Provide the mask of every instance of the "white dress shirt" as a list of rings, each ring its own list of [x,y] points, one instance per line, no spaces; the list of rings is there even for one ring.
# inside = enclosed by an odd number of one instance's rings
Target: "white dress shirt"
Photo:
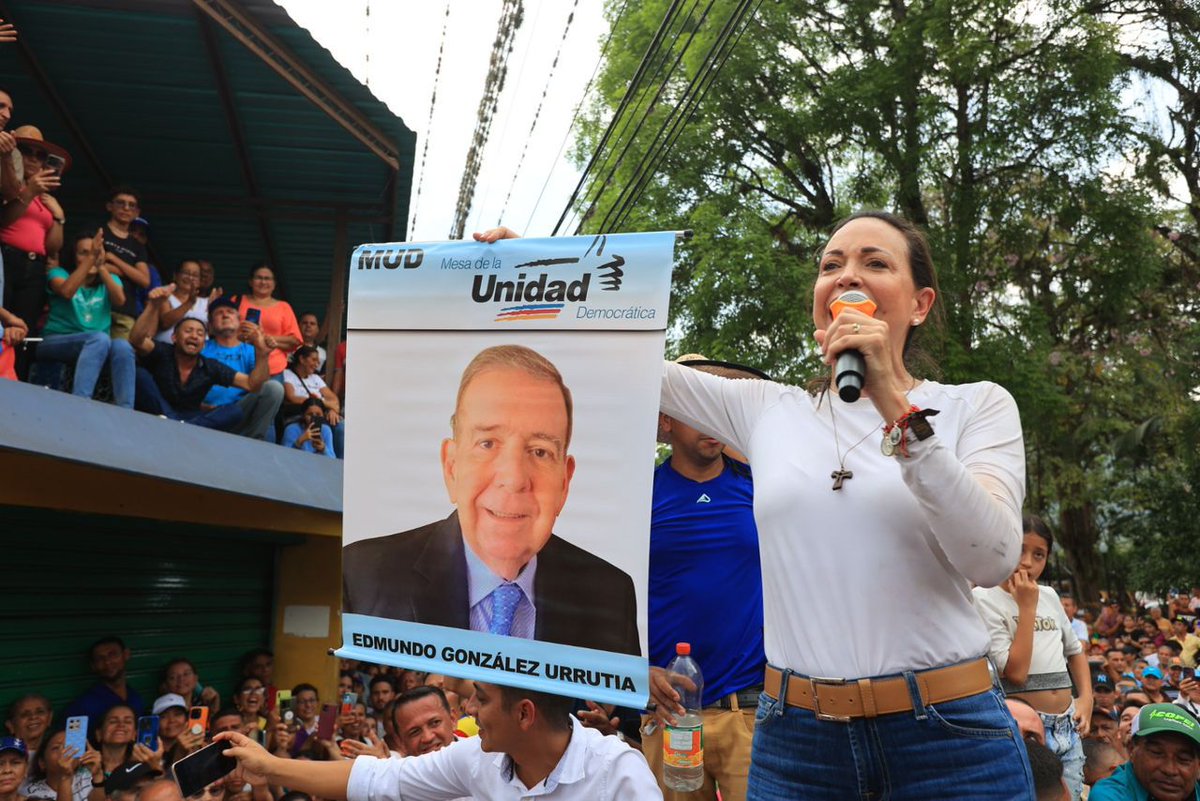
[[[465,796],[481,801],[492,801],[541,798],[569,801],[640,801],[644,799],[662,799],[662,794],[642,754],[615,737],[609,737],[584,727],[572,716],[572,736],[564,755],[545,780],[528,789],[516,775],[512,759],[505,754],[483,752],[479,737],[460,740],[438,751],[417,757],[383,760],[366,756],[355,759],[348,785],[347,801],[447,801]]]

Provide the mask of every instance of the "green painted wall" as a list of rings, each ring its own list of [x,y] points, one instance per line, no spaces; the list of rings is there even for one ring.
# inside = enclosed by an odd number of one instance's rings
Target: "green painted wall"
[[[0,540],[3,544],[0,592],[0,711],[6,711],[11,700],[33,690],[49,696],[56,712],[93,681],[85,654],[91,642],[110,633],[123,637],[132,650],[128,679],[150,704],[157,695],[161,669],[174,657],[185,656],[195,663],[202,683],[216,686],[225,702],[230,698],[238,658],[249,649],[271,643],[276,545],[286,539],[275,535],[121,518],[82,515],[0,506]]]

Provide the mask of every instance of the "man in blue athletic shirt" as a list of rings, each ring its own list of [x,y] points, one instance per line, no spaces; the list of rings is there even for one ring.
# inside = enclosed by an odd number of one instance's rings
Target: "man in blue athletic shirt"
[[[764,676],[763,611],[761,569],[753,507],[753,489],[749,466],[731,456],[722,442],[665,415],[660,415],[660,436],[672,449],[671,457],[655,470],[649,569],[649,642],[652,694],[658,705],[660,730],[643,738],[643,750],[668,800],[678,795],[662,785],[662,717],[678,711],[665,667],[675,655],[676,642],[687,642],[704,675],[703,709],[705,782],[701,789],[687,798],[715,799],[718,787],[724,801],[745,799],[755,711]],[[688,355],[678,362],[715,374],[738,379],[767,378],[762,372]]]
[[[254,369],[257,359],[255,348],[248,340],[256,326],[239,318],[238,297],[220,296],[208,305],[209,337],[201,353],[204,357],[224,363],[235,371],[249,375]],[[214,385],[204,398],[204,404],[214,407],[237,403],[243,411],[243,421],[230,432],[261,440],[274,439],[273,423],[285,396],[282,383],[267,380],[257,392],[249,393],[239,387]]]

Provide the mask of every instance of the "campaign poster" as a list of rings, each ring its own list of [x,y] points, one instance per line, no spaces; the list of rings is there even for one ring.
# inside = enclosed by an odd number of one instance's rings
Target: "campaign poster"
[[[344,497],[342,646],[339,656],[640,708],[648,702],[647,621],[648,548],[656,429],[675,234],[669,232],[504,241],[370,244],[358,247],[352,257],[348,307],[347,436]]]

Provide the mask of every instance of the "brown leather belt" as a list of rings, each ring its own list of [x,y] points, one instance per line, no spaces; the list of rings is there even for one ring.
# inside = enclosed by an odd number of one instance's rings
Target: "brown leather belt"
[[[793,673],[788,680],[785,704],[814,712],[819,720],[847,722],[854,718],[868,718],[912,710],[913,706],[908,684],[902,676],[877,679],[850,680],[831,678],[808,677]],[[986,657],[974,661],[914,673],[923,705],[942,703],[972,696],[989,690],[993,685]],[[763,690],[774,699],[778,699],[783,675],[779,669],[767,665]]]

